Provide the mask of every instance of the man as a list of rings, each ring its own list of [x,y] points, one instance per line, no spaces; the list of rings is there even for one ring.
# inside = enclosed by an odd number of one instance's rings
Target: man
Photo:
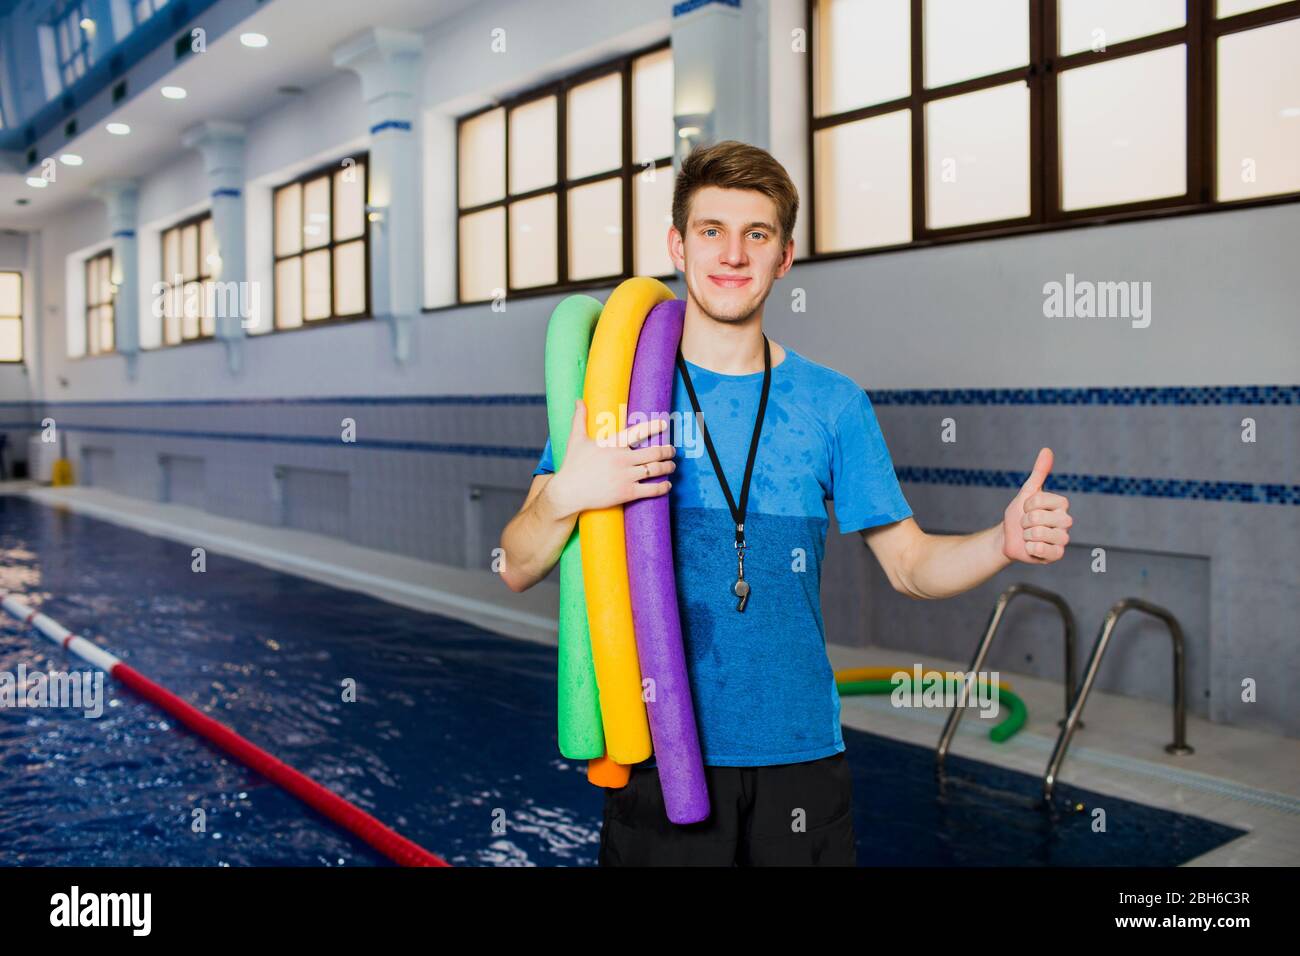
[[[819,591],[830,498],[841,533],[859,531],[896,590],[913,598],[943,598],[977,587],[1014,561],[1042,565],[1062,558],[1072,521],[1066,498],[1040,490],[1053,462],[1051,449],[1042,448],[1030,476],[997,524],[975,534],[942,536],[923,533],[904,498],[870,401],[856,382],[764,337],[764,305],[773,285],[792,267],[798,195],[784,168],[762,149],[728,140],[696,150],[685,160],[675,185],[668,249],[688,288],[685,322],[674,392],[673,421],[704,420],[691,454],[675,455],[674,445],[634,447],[663,423],[643,423],[626,429],[618,446],[587,438],[583,403],[577,402],[566,458],[555,474],[548,442],[522,510],[503,531],[507,585],[516,592],[530,587],[552,568],[581,511],[669,493],[682,630],[711,804],[710,819],[683,827],[668,822],[653,758],[635,767],[625,788],[607,790],[600,856],[601,865],[707,864],[726,865],[855,864],[850,779],[841,731],[839,700],[826,650]]]

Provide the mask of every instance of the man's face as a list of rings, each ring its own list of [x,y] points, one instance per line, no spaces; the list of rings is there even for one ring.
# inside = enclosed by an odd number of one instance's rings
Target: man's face
[[[755,190],[704,187],[692,196],[686,233],[683,237],[674,227],[669,234],[670,252],[676,267],[683,272],[690,298],[709,316],[720,322],[743,323],[760,310],[775,280],[787,273],[793,261],[793,240],[782,243],[775,202]]]

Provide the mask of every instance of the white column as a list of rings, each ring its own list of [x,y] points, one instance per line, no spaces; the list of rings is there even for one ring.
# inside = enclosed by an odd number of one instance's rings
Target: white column
[[[400,362],[408,353],[407,322],[420,311],[420,180],[419,153],[415,130],[423,42],[418,34],[375,27],[334,50],[334,66],[353,71],[360,77],[370,133],[368,212],[372,213],[370,236],[372,289],[371,299],[374,316],[392,320],[395,354]]]
[[[678,133],[676,166],[692,146],[733,139],[768,149],[768,0],[682,0],[673,3],[671,36],[674,76],[674,115]]]
[[[131,179],[102,180],[93,187],[93,194],[105,204],[110,235],[112,240],[113,268],[111,279],[115,287],[114,308],[114,350],[125,357],[129,376],[134,377],[139,349],[139,326],[140,304],[138,288],[138,261],[136,232],[138,212],[138,181]]]
[[[243,314],[243,309],[254,302],[268,308],[261,295],[255,296],[247,291],[245,242],[244,157],[245,134],[242,125],[221,121],[209,121],[188,129],[183,136],[184,147],[197,150],[203,158],[211,204],[214,237],[220,262],[211,264],[213,281],[223,284],[217,288],[239,290],[235,295],[217,294],[214,300],[216,304],[215,336],[226,344],[228,363],[232,371],[238,371],[240,364],[240,343],[244,337],[245,322],[253,325],[261,316]],[[241,309],[232,314],[225,306],[232,302],[240,303]]]

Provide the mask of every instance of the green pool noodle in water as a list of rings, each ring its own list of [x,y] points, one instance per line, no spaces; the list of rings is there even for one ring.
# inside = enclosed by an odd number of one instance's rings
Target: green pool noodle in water
[[[1027,720],[1027,709],[1023,701],[1009,690],[999,689],[998,694],[999,705],[1005,705],[1008,711],[1007,717],[989,731],[989,738],[995,742],[1003,742],[1022,729]],[[868,680],[836,683],[839,694],[847,696],[875,694],[891,694],[897,685],[891,680]],[[912,683],[909,676],[908,683]]]

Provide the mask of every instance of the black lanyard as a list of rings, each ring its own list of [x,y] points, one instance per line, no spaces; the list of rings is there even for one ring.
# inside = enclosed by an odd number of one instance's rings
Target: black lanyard
[[[676,360],[677,366],[682,375],[704,442],[735,523],[735,545],[738,561],[738,577],[732,589],[734,595],[740,599],[736,610],[744,612],[751,588],[744,578],[744,558],[746,547],[744,524],[752,475],[769,393],[771,374],[770,344],[764,334],[764,358],[765,364],[760,401],[747,459],[738,506],[724,475],[722,467],[704,421],[704,417],[679,345]]]

